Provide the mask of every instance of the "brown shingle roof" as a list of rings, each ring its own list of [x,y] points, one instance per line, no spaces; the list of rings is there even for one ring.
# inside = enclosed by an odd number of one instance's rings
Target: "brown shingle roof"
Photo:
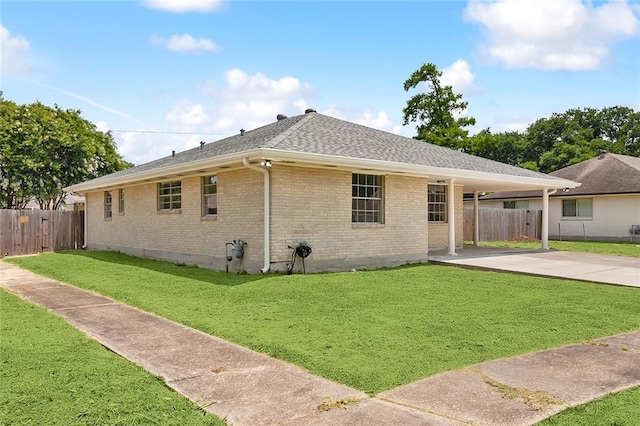
[[[604,153],[597,157],[553,172],[549,175],[580,182],[582,186],[555,193],[553,196],[590,195],[640,193],[640,158],[616,154]],[[541,191],[510,191],[506,192],[498,192],[482,197],[483,200],[496,199],[532,198],[541,197]]]

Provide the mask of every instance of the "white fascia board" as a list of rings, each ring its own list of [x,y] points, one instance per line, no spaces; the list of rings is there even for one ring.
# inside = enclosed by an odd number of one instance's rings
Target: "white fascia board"
[[[580,186],[580,183],[565,179],[555,177],[543,178],[510,175],[461,169],[435,167],[379,160],[362,159],[319,154],[263,149],[262,156],[273,161],[291,161],[303,163],[313,163],[323,165],[329,165],[348,168],[377,170],[383,172],[391,172],[428,177],[437,176],[458,179],[466,179],[490,182],[498,180],[506,180],[516,185],[528,186],[532,189],[553,188],[574,188]]]
[[[64,188],[62,189],[67,192],[84,192],[117,186],[134,184],[147,180],[152,180],[167,176],[179,174],[192,173],[200,169],[218,167],[230,164],[241,162],[243,157],[260,156],[260,150],[252,150],[243,152],[231,154],[226,156],[208,158],[176,165],[142,172],[129,175],[118,176],[111,178],[108,177],[97,182],[94,180],[84,182]]]

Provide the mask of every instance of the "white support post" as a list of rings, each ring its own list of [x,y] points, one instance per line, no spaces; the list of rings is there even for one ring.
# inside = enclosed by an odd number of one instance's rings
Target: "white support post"
[[[478,193],[476,190],[474,193],[474,244],[475,246],[479,246],[479,208]]]
[[[448,231],[448,254],[453,256],[457,255],[456,251],[455,230],[455,198],[454,179],[449,179],[447,189],[447,209]]]
[[[541,236],[541,248],[544,250],[549,250],[548,240],[549,224],[549,195],[548,188],[544,188],[542,192],[542,199],[543,203],[542,208],[542,213]]]

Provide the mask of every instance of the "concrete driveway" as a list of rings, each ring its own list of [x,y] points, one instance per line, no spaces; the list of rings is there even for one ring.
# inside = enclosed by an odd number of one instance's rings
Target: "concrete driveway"
[[[549,277],[553,277],[634,287],[640,287],[640,258],[636,258],[597,254],[550,250],[529,251],[520,249],[506,249],[478,247],[466,247],[459,250],[459,256],[450,256],[443,253],[435,252],[430,255],[429,260],[436,262],[490,270],[497,270]]]

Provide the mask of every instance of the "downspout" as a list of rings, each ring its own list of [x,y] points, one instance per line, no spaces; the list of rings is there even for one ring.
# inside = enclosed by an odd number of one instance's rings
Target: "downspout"
[[[270,267],[270,176],[269,171],[263,168],[250,164],[248,158],[244,157],[242,160],[243,164],[248,168],[259,172],[264,175],[263,182],[264,180],[264,240],[263,244],[264,248],[264,266],[261,270],[261,273],[265,273],[269,271]]]
[[[549,195],[553,195],[557,192],[557,188],[550,191],[549,192],[548,188],[544,188],[542,193],[543,197],[542,196],[543,205],[541,233],[542,240],[541,248],[544,250],[549,250],[548,240],[549,224]]]
[[[87,249],[88,245],[88,232],[87,234],[88,228],[88,198],[86,192],[85,194],[85,199],[83,217],[84,237],[84,244],[80,247],[83,249]]]

